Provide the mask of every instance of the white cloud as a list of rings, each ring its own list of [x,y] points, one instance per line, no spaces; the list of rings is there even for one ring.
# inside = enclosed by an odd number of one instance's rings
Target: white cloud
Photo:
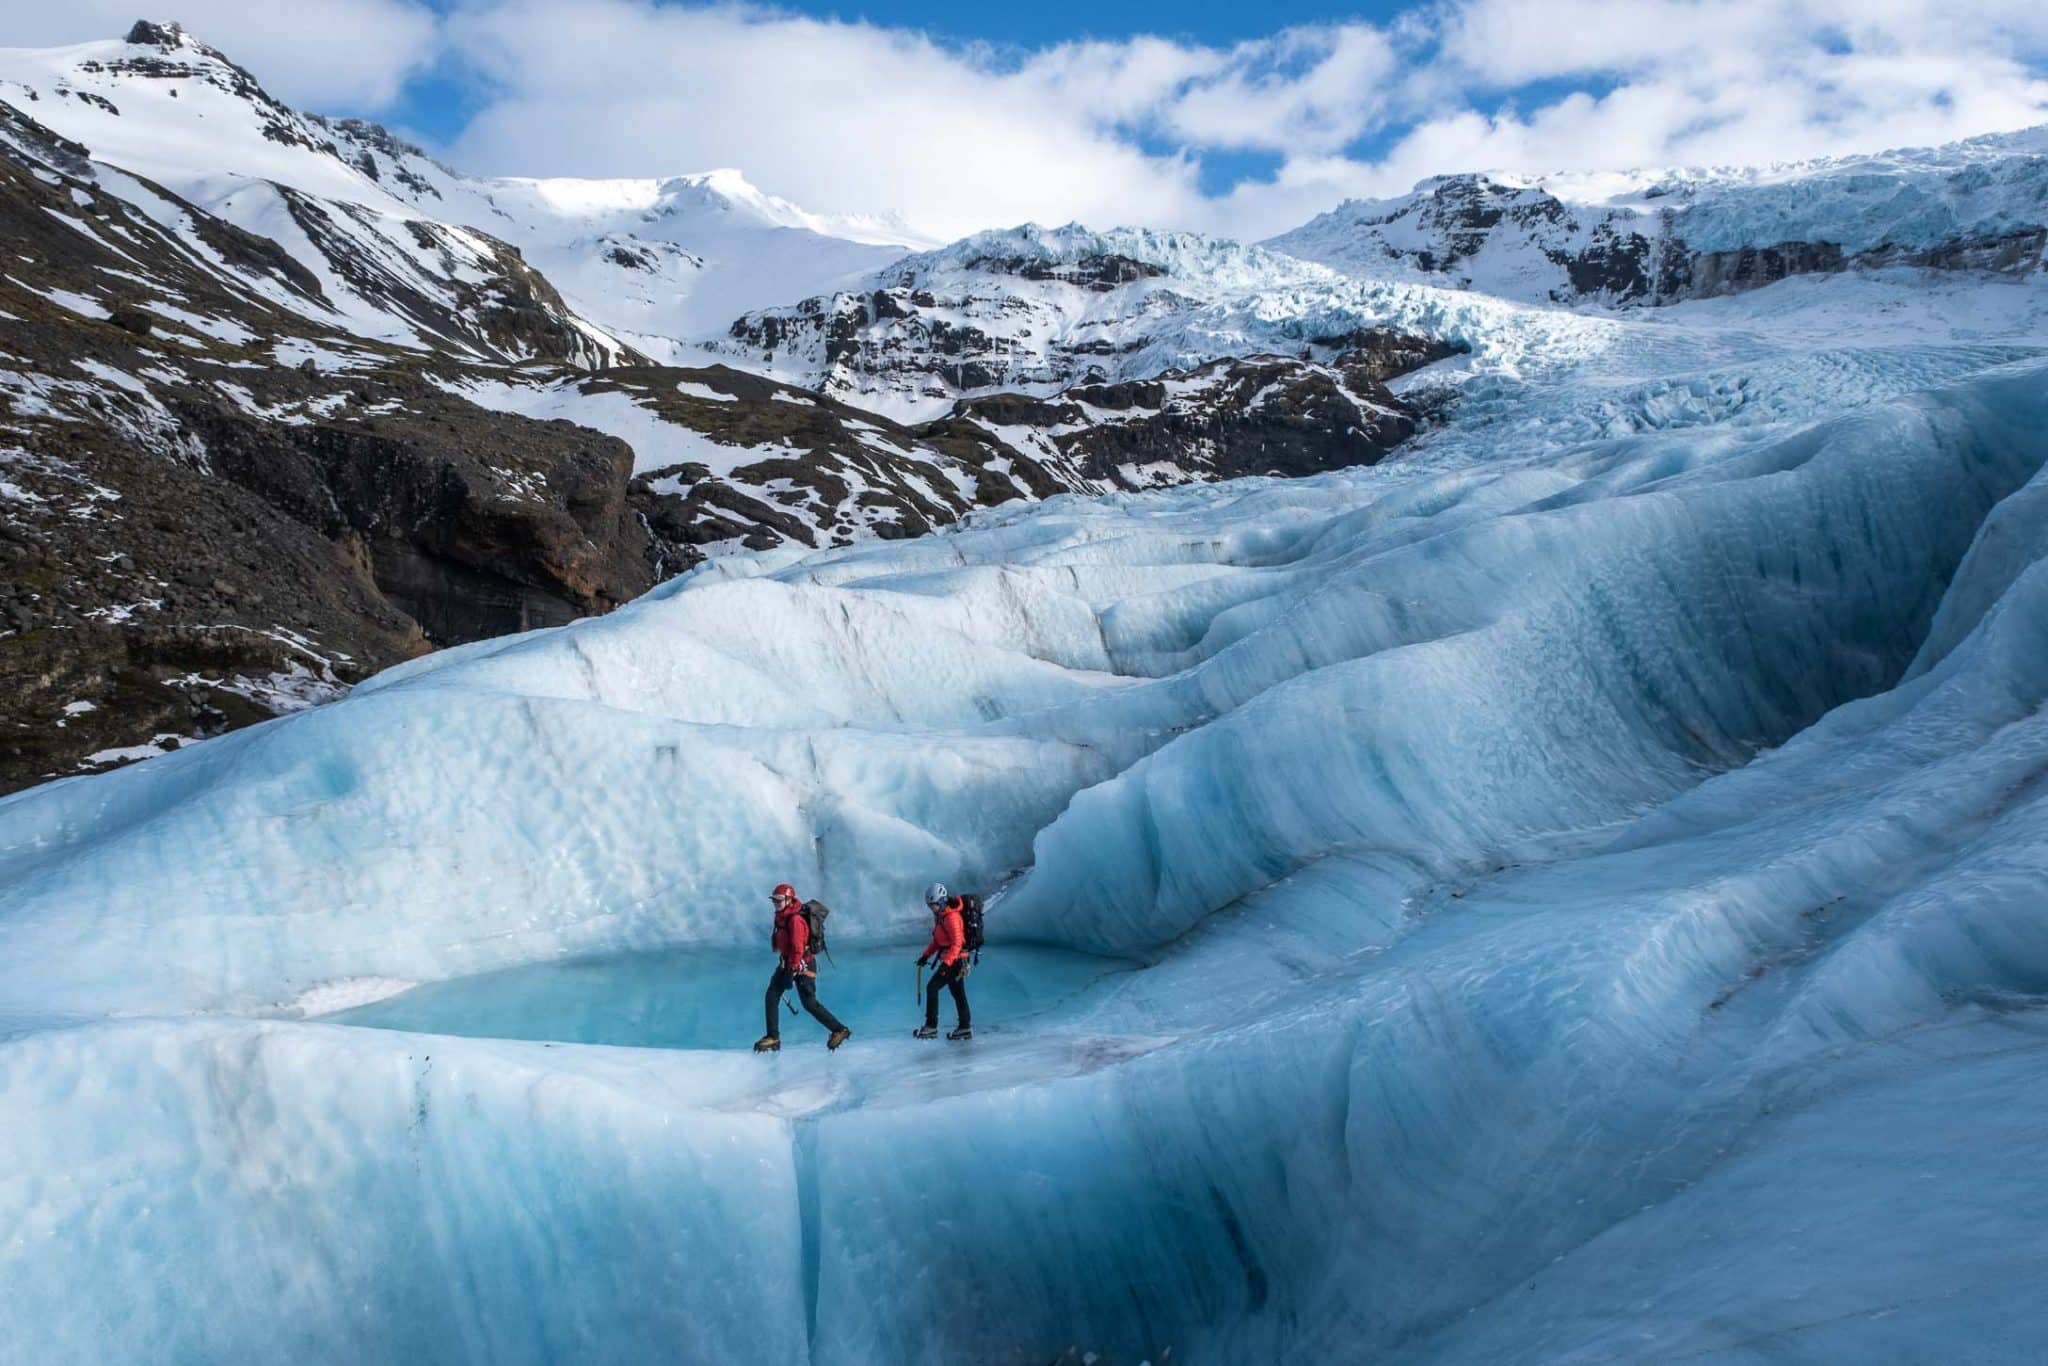
[[[438,47],[437,20],[426,4],[410,0],[177,0],[175,16],[194,34],[252,71],[280,99],[310,109],[382,110],[396,100],[407,77],[433,61]],[[63,3],[9,5],[0,41],[17,46],[52,46],[120,37],[147,8],[133,0],[67,0]]]
[[[1193,166],[1175,155],[1149,155],[1118,133],[1117,126],[1210,58],[1163,43],[1057,51],[1005,69],[987,54],[946,49],[917,34],[738,9],[657,8],[630,0],[590,0],[570,10],[532,0],[510,0],[450,17],[450,38],[498,93],[451,150],[461,164],[529,174],[647,175],[725,165],[738,166],[763,188],[825,211],[897,210],[924,230],[949,234],[1025,218],[1119,220],[1140,207],[1165,216],[1189,216],[1197,205]]]
[[[1269,40],[1236,46],[1219,68],[1161,101],[1158,113],[1162,125],[1194,147],[1249,148],[1313,155],[1337,149],[1356,138],[1383,108],[1396,73],[1397,54],[1384,33],[1365,24],[1284,31]]]
[[[918,33],[753,7],[628,0],[461,0],[440,20],[419,0],[180,0],[188,26],[256,71],[279,95],[306,106],[376,114],[389,107],[407,75],[438,61],[480,84],[482,105],[447,154],[460,165],[493,173],[650,176],[736,165],[760,186],[823,213],[899,212],[921,230],[940,236],[1028,220],[1196,227],[1254,238],[1287,228],[1345,196],[1396,194],[1428,174],[1489,168],[1529,172],[1758,161],[1936,142],[2048,120],[2048,4],[2013,0],[1420,0],[1389,24],[1311,25],[1221,47],[1158,37],[1063,43],[1025,52],[941,43]],[[51,44],[122,32],[130,12],[100,0],[10,15],[7,41]],[[1278,171],[1215,197],[1200,190],[1200,159],[1248,152],[1276,159]]]
[[[1747,162],[1937,141],[2048,120],[2039,59],[2048,46],[2048,6],[1989,0],[1963,6],[1918,0],[1472,0],[1412,10],[1385,28],[1358,23],[1282,30],[1265,39],[1218,48],[1157,38],[1063,44],[1022,55],[940,44],[919,34],[745,7],[658,6],[645,0],[472,0],[448,22],[449,37],[494,93],[452,152],[463,162],[499,172],[649,175],[730,163],[770,190],[825,212],[895,211],[941,236],[1028,219],[1205,227],[1255,238],[1287,227],[1346,195],[1397,193],[1427,174],[1473,169],[1592,170],[1648,165]],[[1215,198],[1198,192],[1197,162],[1204,153],[1251,151],[1279,156],[1278,174]],[[1370,158],[1345,154],[1364,139],[1379,149]],[[1592,91],[1557,93],[1556,82],[1590,84]]]
[[[1517,0],[1472,0],[1451,13],[1431,81],[1456,110],[1424,110],[1413,127],[1374,167],[1377,190],[1393,190],[1420,173],[1469,169],[1590,170],[1662,165],[1742,164],[1941,142],[2048,120],[2048,88],[2037,63],[2048,42],[2048,17],[2032,6],[1924,4],[1913,0],[1731,0],[1710,4],[1687,0],[1551,0],[1539,14]],[[1580,92],[1531,109],[1499,108],[1482,115],[1479,92],[1509,90],[1528,81],[1604,76],[1614,87],[1597,98]]]

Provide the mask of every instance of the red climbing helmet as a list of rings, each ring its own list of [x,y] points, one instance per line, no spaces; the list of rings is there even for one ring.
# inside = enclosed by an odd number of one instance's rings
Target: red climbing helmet
[[[771,891],[771,898],[777,905],[796,900],[796,893],[794,887],[786,882],[778,885]]]

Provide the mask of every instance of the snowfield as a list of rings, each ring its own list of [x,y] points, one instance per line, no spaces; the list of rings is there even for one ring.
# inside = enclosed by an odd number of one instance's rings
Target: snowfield
[[[1111,1361],[2032,1360],[2047,1326],[2034,1291],[2048,1248],[2037,1139],[2048,1122],[2048,798],[2048,369],[2038,283],[1900,273],[1787,283],[1621,321],[1468,302],[1473,318],[1555,320],[1465,359],[1443,426],[1394,463],[1305,481],[1251,481],[997,511],[920,540],[719,560],[607,617],[423,657],[319,707],[107,775],[52,784],[0,803],[0,1359],[1048,1361],[1094,1351]],[[909,998],[867,985],[869,953],[910,964],[931,878],[999,892],[974,1043],[913,1044]],[[832,904],[853,1043],[831,1055],[799,1017],[780,1057],[753,1056],[768,886],[784,877]],[[574,1020],[648,999],[648,964],[676,975],[696,1044],[638,1049]]]

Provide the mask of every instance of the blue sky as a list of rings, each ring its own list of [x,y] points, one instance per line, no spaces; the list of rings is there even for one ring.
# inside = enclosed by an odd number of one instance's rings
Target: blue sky
[[[1201,229],[1252,239],[1285,229],[1346,198],[1398,194],[1430,174],[1477,170],[1532,174],[1758,162],[1916,145],[2048,122],[2048,4],[2023,0],[1431,0],[1423,4],[1044,3],[970,7],[923,0],[702,5],[619,0],[180,0],[187,26],[249,67],[278,95],[305,108],[375,118],[416,135],[458,167],[487,174],[653,176],[734,166],[760,187],[823,214],[893,215],[929,238],[1032,219]],[[118,35],[132,19],[132,0],[69,0],[64,6],[19,6],[0,23],[0,42],[57,43]]]
[[[862,5],[794,4],[785,7],[828,18],[923,30],[954,41],[1028,49],[1085,39],[1120,40],[1147,34],[1174,38],[1201,45],[1222,46],[1256,40],[1287,27],[1352,23],[1386,24],[1396,19],[1403,7],[1397,4],[1321,4],[1173,3],[1169,0],[1147,0],[1143,3],[1087,3],[1082,0],[1050,0],[1030,5],[956,4],[916,2]],[[1270,179],[1284,159],[1279,152],[1207,148],[1200,152],[1200,185],[1205,193],[1222,194],[1241,181]],[[1360,138],[1351,150],[1363,156],[1373,152],[1373,139]]]
[[[1083,40],[1121,41],[1148,34],[1196,46],[1224,47],[1260,39],[1286,27],[1394,22],[1403,7],[1392,3],[1267,5],[1165,2],[1110,4],[1060,0],[1031,5],[951,4],[913,1],[878,4],[783,3],[775,8],[827,20],[922,32],[956,47],[987,46],[996,60],[1020,61],[1036,50]],[[439,145],[453,142],[489,95],[455,63],[445,61],[410,78],[401,100],[382,114]],[[1269,181],[1285,162],[1281,151],[1208,147],[1195,150],[1197,184],[1203,195],[1222,196],[1241,183]],[[1385,150],[1387,134],[1355,138],[1345,149],[1350,156],[1370,157]],[[1134,142],[1157,155],[1174,151],[1171,142],[1135,129]]]
[[[1081,40],[1126,40],[1148,34],[1202,46],[1227,46],[1260,39],[1284,28],[1354,23],[1390,24],[1405,8],[1397,3],[1303,3],[1283,5],[1146,0],[1142,3],[1086,3],[1082,0],[1046,0],[1032,5],[952,4],[931,0],[903,0],[894,4],[778,3],[773,9],[846,23],[922,32],[956,46],[986,45],[1000,59],[1019,59],[1032,51]],[[398,102],[380,111],[381,115],[439,143],[452,142],[489,95],[450,60],[413,74]],[[1269,178],[1282,159],[1278,153],[1203,149],[1200,176],[1205,192],[1222,193],[1241,180]],[[447,0],[434,0],[433,9],[447,12]],[[1361,140],[1358,152],[1371,152],[1370,140]]]
[[[1259,38],[1289,26],[1364,21],[1385,24],[1403,8],[1396,4],[1256,4],[1146,0],[1142,3],[1089,3],[1085,0],[1047,0],[1032,4],[955,4],[907,0],[901,3],[862,4],[796,3],[783,8],[829,18],[924,30],[956,39],[1038,47],[1081,38],[1119,39],[1144,34],[1178,37],[1205,44],[1226,44]]]
[[[1163,37],[1199,46],[1224,47],[1261,40],[1283,29],[1358,24],[1389,27],[1417,5],[1340,3],[1256,4],[1146,0],[1142,3],[1089,3],[1084,0],[1049,0],[1036,4],[950,4],[932,0],[877,4],[785,3],[779,8],[827,19],[922,31],[957,44],[986,44],[1013,58],[1033,50],[1078,41]],[[1240,183],[1270,181],[1286,161],[1283,151],[1205,147],[1197,149],[1200,190],[1211,196],[1226,194]],[[1612,83],[1599,73],[1588,73],[1570,81],[1527,84],[1502,95],[1540,104],[1577,90],[1605,91]],[[1364,132],[1344,145],[1346,156],[1368,160],[1384,154],[1400,130],[1389,125]],[[1134,135],[1139,144],[1158,154],[1173,151],[1170,143],[1139,129]],[[461,96],[443,84],[428,99]]]

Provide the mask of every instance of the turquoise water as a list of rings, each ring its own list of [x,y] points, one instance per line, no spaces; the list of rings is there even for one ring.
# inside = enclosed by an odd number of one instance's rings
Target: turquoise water
[[[324,1018],[331,1022],[427,1033],[681,1049],[748,1047],[763,1026],[762,999],[775,962],[766,951],[677,949],[536,964],[428,985]],[[1042,947],[1004,946],[987,950],[967,981],[977,1033],[1006,1031],[1112,975],[1131,970],[1121,961]],[[922,1021],[916,995],[915,947],[844,949],[819,966],[819,998],[859,1036],[907,1032]],[[822,1042],[824,1029],[800,1010],[782,1016],[785,1047]],[[941,1000],[941,1027],[953,1024],[952,1001]]]

